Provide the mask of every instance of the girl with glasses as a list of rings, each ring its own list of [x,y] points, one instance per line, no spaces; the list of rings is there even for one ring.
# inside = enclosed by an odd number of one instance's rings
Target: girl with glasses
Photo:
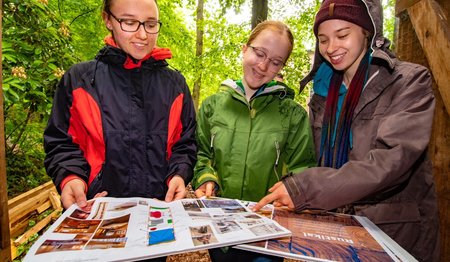
[[[314,151],[311,132],[306,111],[293,99],[295,93],[284,84],[273,80],[289,58],[293,47],[293,36],[288,27],[280,21],[266,21],[257,25],[251,33],[247,43],[242,47],[243,59],[243,78],[238,80],[225,80],[220,87],[220,91],[204,100],[199,111],[197,128],[198,160],[194,170],[193,186],[197,197],[208,196],[216,196],[253,201],[257,201],[265,195],[268,189],[280,180],[282,176],[290,172],[298,172],[315,165]],[[220,249],[211,249],[210,254],[213,261],[251,261],[263,256],[234,249],[224,252]],[[269,260],[277,260],[270,256]]]
[[[98,196],[155,198],[167,201],[183,198],[186,193],[185,185],[190,181],[196,157],[195,128],[195,112],[191,96],[184,78],[181,74],[168,68],[167,61],[172,55],[169,49],[156,47],[157,39],[161,24],[156,0],[105,0],[102,14],[105,24],[111,35],[105,38],[105,46],[94,60],[75,65],[66,72],[59,84],[54,99],[52,112],[44,136],[46,156],[45,163],[47,171],[60,191],[63,205],[66,209],[75,202],[82,208],[86,207],[86,200]]]

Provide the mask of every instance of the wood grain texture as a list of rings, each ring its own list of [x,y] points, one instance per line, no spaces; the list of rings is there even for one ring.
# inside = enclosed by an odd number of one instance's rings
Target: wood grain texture
[[[450,25],[448,18],[450,14],[450,1],[446,0],[438,0],[431,3],[427,0],[423,0],[416,6],[409,5],[410,10],[404,10],[403,12],[395,11],[399,18],[398,33],[395,43],[396,48],[395,52],[401,60],[409,61],[415,63],[421,64],[431,69],[431,62],[438,64],[441,63],[442,68],[448,67],[449,63],[445,61],[437,62],[439,60],[429,61],[431,52],[443,52],[435,49],[447,48],[445,52],[449,53],[448,40],[443,43],[435,35],[437,31],[446,30]],[[448,109],[442,96],[441,89],[437,83],[436,76],[441,76],[444,74],[450,75],[449,71],[436,74],[432,71],[433,79],[433,85],[436,101],[436,107],[433,122],[433,129],[429,147],[430,157],[433,163],[433,172],[438,198],[440,222],[440,240],[441,254],[440,261],[450,261],[450,161],[450,126],[450,118]],[[436,19],[440,19],[440,23],[434,22],[435,27],[426,33],[432,21],[422,21],[429,18]],[[423,38],[434,38],[435,43],[430,45],[429,41]],[[444,88],[445,95],[449,91],[448,82]],[[423,46],[419,37],[428,43]],[[438,13],[434,13],[435,9],[440,10]],[[413,19],[417,26],[413,26]],[[426,23],[423,25],[417,25],[420,23]],[[437,53],[431,55],[435,57]],[[415,32],[417,28],[419,32]]]

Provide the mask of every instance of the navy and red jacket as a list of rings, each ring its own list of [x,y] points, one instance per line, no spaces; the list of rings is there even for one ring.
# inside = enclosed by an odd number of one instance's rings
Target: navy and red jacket
[[[91,199],[95,194],[106,190],[111,197],[143,197],[164,199],[167,189],[167,180],[174,175],[181,175],[186,184],[192,179],[192,169],[196,160],[195,123],[195,112],[190,92],[183,76],[178,72],[169,68],[165,59],[172,57],[169,49],[156,48],[146,57],[139,61],[133,60],[120,49],[108,44],[100,51],[95,60],[76,64],[67,71],[59,84],[54,98],[52,112],[44,136],[44,145],[46,156],[44,163],[47,171],[60,191],[61,184],[73,177],[80,178],[88,185],[87,196]]]

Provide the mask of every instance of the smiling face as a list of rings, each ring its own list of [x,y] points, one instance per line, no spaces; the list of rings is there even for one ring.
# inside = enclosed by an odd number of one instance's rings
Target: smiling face
[[[271,28],[267,28],[260,32],[251,42],[243,46],[242,53],[243,51],[243,71],[244,75],[243,80],[246,87],[255,90],[274,79],[276,75],[282,68],[288,57],[289,57],[292,45],[287,35],[283,32],[275,31]],[[266,57],[265,61],[262,57]]]
[[[156,44],[158,34],[150,34],[145,31],[142,24],[136,32],[126,32],[121,29],[120,23],[109,14],[104,11],[103,18],[107,27],[112,33],[114,39],[119,48],[121,49],[132,57],[139,60],[143,58],[148,54],[149,54]],[[159,20],[159,14],[157,5],[155,0],[112,0],[108,11],[120,20],[121,19],[134,19],[141,22],[155,20]]]
[[[368,33],[359,26],[344,20],[328,20],[321,23],[318,28],[319,53],[337,70],[344,72],[344,75],[347,80],[351,81],[358,67],[368,48]]]

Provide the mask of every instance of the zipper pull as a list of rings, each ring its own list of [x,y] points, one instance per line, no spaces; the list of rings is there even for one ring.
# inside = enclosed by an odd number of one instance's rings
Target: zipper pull
[[[278,165],[280,155],[280,151],[279,142],[277,141],[275,141],[276,154],[277,156],[275,163],[275,166],[279,166]]]
[[[212,133],[211,138],[210,145],[210,149],[214,148],[213,147],[213,142],[215,137],[215,133]]]
[[[277,177],[277,178],[279,182],[281,178],[280,177],[277,171],[278,164],[280,155],[280,150],[278,141],[275,141],[276,155],[277,155],[275,163],[273,167],[274,172]]]

